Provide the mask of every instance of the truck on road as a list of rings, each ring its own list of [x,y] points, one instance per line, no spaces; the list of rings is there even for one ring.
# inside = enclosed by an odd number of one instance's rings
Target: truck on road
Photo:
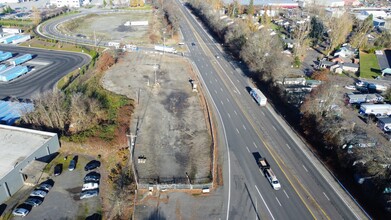
[[[250,95],[255,99],[258,104],[258,105],[262,106],[266,106],[267,102],[267,98],[266,97],[259,89],[255,88],[251,88]]]
[[[253,155],[259,167],[263,172],[269,182],[275,191],[281,189],[281,185],[278,180],[276,176],[270,167],[270,165],[266,159],[267,158],[261,157],[261,155],[257,152],[253,152]]]

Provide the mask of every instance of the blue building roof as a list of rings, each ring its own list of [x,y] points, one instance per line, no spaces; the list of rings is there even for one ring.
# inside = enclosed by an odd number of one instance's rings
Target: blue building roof
[[[10,125],[14,124],[16,120],[18,120],[22,115],[32,111],[34,110],[34,106],[33,103],[24,103],[16,101],[14,102],[10,101],[6,101],[0,100],[0,123]]]

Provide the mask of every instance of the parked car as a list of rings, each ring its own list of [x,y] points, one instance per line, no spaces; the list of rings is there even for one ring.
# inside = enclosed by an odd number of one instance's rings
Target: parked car
[[[73,159],[72,159],[69,164],[68,170],[71,171],[73,171],[75,169],[76,165],[76,161]]]
[[[95,182],[86,182],[88,183],[84,183],[82,187],[82,191],[90,190],[99,188],[99,184]]]
[[[101,175],[99,173],[95,172],[91,172],[89,173],[84,177],[84,181],[87,182],[98,182],[100,179]]]
[[[54,169],[54,175],[57,176],[61,174],[62,172],[62,166],[64,166],[60,163],[61,164],[57,164]]]
[[[96,160],[94,160],[90,161],[90,162],[86,164],[85,169],[85,171],[89,171],[94,169],[100,167],[101,163],[100,162]]]
[[[43,200],[42,198],[38,197],[30,197],[23,203],[25,204],[32,205],[30,206],[36,207],[42,204]]]
[[[92,189],[94,190],[90,190],[82,191],[80,195],[80,199],[84,199],[94,197],[98,195],[98,189]]]
[[[352,85],[348,85],[344,87],[347,89],[352,90],[356,90],[356,86]]]
[[[39,190],[44,190],[49,191],[52,187],[52,185],[46,183],[42,183],[36,188]]]
[[[19,216],[23,217],[27,215],[30,211],[31,210],[31,206],[24,204],[17,206],[16,210],[15,208],[14,211],[11,213],[15,216]]]
[[[34,190],[31,194],[30,192],[30,196],[34,196],[44,198],[47,194],[47,192],[43,190]]]

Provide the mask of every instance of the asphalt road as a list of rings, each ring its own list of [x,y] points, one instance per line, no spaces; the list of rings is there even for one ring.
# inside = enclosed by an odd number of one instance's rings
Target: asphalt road
[[[33,59],[22,65],[27,65],[34,70],[16,79],[6,83],[0,82],[0,98],[3,98],[7,96],[12,96],[20,98],[31,98],[36,93],[41,93],[53,89],[56,84],[63,76],[76,69],[86,64],[90,61],[90,57],[87,55],[79,53],[75,53],[55,51],[32,48],[12,46],[0,45],[0,51],[8,51],[16,54],[24,54],[29,53],[33,55]]]
[[[226,56],[221,51],[218,44],[207,34],[191,14],[182,5],[181,7],[187,19],[181,21],[181,29],[187,44],[190,49],[191,57],[200,72],[203,86],[205,86],[210,94],[221,120],[221,131],[225,131],[228,148],[228,155],[225,161],[225,186],[227,191],[225,211],[228,211],[228,215],[221,214],[223,218],[238,219],[246,219],[258,217],[262,219],[290,219],[294,218],[307,219],[315,218],[320,219],[354,219],[363,217],[362,213],[358,214],[352,212],[345,201],[350,199],[340,193],[341,189],[332,178],[326,178],[331,175],[320,168],[319,164],[308,158],[308,153],[301,149],[299,140],[293,140],[288,132],[289,128],[284,127],[281,118],[277,116],[272,108],[259,108],[248,93],[247,88],[252,85],[243,74],[234,70],[235,62],[228,59],[217,59],[215,55]],[[282,184],[282,190],[274,191],[266,179],[261,173],[251,152],[258,152],[269,161],[273,170]],[[329,185],[328,180],[335,183]],[[191,46],[194,41],[196,46]]]

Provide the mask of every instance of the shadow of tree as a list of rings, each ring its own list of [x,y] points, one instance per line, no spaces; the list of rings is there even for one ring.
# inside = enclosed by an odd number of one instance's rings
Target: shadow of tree
[[[148,217],[144,218],[144,220],[165,220],[167,219],[160,211],[159,213],[159,209],[155,209]]]

